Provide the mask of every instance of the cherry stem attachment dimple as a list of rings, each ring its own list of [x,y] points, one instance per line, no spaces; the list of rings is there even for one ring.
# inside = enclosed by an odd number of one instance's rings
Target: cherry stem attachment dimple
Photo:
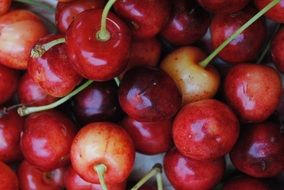
[[[33,6],[35,7],[39,7],[49,12],[54,12],[55,10],[55,8],[50,5],[45,3],[41,1],[35,0],[14,0],[12,1],[17,2]]]
[[[50,104],[42,106],[28,107],[24,107],[26,106],[19,107],[17,111],[20,116],[25,116],[30,114],[33,113],[42,111],[52,109],[64,103],[80,92],[85,89],[91,84],[94,82],[91,80],[89,80],[87,81],[76,89],[66,96]]]
[[[94,168],[98,176],[99,180],[102,190],[106,190],[109,188],[107,188],[105,180],[104,175],[107,169],[107,167],[103,164],[98,164],[100,165],[96,165]]]
[[[66,42],[65,38],[60,38],[56,39],[47,43],[40,45],[35,45],[35,46],[31,51],[31,55],[29,55],[33,58],[37,58],[41,57],[44,53],[53,47],[59,44],[65,43]]]
[[[260,11],[248,21],[241,27],[228,38],[219,46],[205,59],[199,63],[200,66],[205,67],[214,59],[214,57],[218,55],[226,46],[240,34],[252,24],[267,12],[277,4],[281,1],[279,0],[274,0],[268,4]]]
[[[158,190],[163,190],[163,185],[161,173],[162,173],[162,168],[161,164],[157,163],[159,164],[155,164],[151,170],[138,182],[135,186],[130,189],[133,190],[137,190],[142,186],[151,178],[154,176],[156,176]]]
[[[111,8],[116,1],[117,0],[109,0],[104,8],[102,15],[101,22],[101,27],[99,31],[97,32],[96,36],[98,40],[103,41],[107,41],[109,40],[111,36],[108,30],[107,29],[107,17]]]

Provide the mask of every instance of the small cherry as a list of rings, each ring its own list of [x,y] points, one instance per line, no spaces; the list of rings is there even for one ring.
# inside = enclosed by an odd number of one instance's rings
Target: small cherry
[[[0,161],[0,180],[1,178],[0,189],[3,190],[17,190],[19,189],[19,185],[18,178],[13,170],[7,165],[4,162]]]
[[[7,13],[10,8],[12,1],[13,0],[1,0],[0,3],[0,16],[6,13]]]
[[[272,56],[274,62],[273,62],[280,72],[284,73],[284,52],[282,51],[284,47],[284,28],[282,28],[276,35],[272,42],[271,50]]]
[[[280,3],[273,8],[269,11],[266,14],[267,17],[279,23],[284,23],[284,0],[281,0]],[[254,0],[254,2],[255,4],[258,9],[262,9],[264,6],[270,2],[270,0]]]
[[[254,178],[247,176],[237,176],[239,177],[235,177],[226,182],[225,183],[223,189],[224,190],[253,190],[251,189],[260,190],[269,190],[269,186],[260,179]]]
[[[216,14],[230,14],[238,11],[245,7],[250,1],[251,0],[220,0],[216,1],[208,0],[198,0],[198,2],[201,6],[207,10]],[[265,5],[270,2],[271,1],[267,1]]]

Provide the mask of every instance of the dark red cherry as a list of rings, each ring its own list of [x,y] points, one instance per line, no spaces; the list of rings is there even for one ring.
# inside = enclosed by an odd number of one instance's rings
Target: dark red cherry
[[[28,73],[25,73],[20,80],[19,83],[17,91],[18,97],[21,104],[28,106],[40,106],[49,104],[57,100],[57,98],[49,95],[45,92],[42,89],[37,83],[35,83],[29,75]]]
[[[167,120],[171,118],[177,112],[181,105],[181,95],[174,81],[163,71],[157,68],[143,67],[136,67],[127,71],[121,83],[119,91],[119,101],[122,109],[131,117],[137,120],[142,121],[158,121]]]
[[[65,33],[69,27],[70,25],[79,14],[84,11],[89,9],[102,8],[104,7],[105,1],[103,0],[74,0],[70,2],[58,2],[58,3],[56,7],[55,17],[56,25],[58,29],[61,33]]]
[[[284,46],[284,28],[282,28],[277,34],[273,40],[272,42],[271,51],[273,59],[275,65],[278,69],[280,72],[284,72],[284,50],[283,52]]]
[[[155,154],[157,154],[165,152],[170,148],[172,144],[171,141],[171,137],[172,121],[170,120],[161,121],[153,122],[141,122],[136,120],[129,117],[125,117],[121,123],[124,127],[133,140],[135,147],[136,151],[140,152],[141,153],[150,155]]]
[[[38,168],[45,171],[49,171],[66,165],[69,161],[69,154],[72,142],[75,135],[75,127],[71,120],[61,113],[54,110],[50,110],[32,114],[27,118],[25,122],[25,126],[21,140],[21,149],[24,156],[27,161]]]
[[[76,71],[86,78],[98,81],[110,80],[120,74],[126,66],[126,62],[130,44],[131,35],[127,25],[114,14],[110,13],[107,18],[107,29],[110,34],[110,39],[106,40],[106,41],[98,39],[97,33],[100,31],[101,25],[102,10],[98,9],[91,9],[83,12],[77,17],[69,28],[66,35],[66,39],[69,57]]]
[[[73,69],[69,60],[67,56],[66,45],[64,44],[58,44],[50,49],[46,52],[40,57],[30,57],[28,65],[28,70],[29,74],[32,78],[46,93],[55,97],[61,97],[66,95],[69,93],[80,83],[81,79],[80,75]],[[40,39],[37,43],[37,45],[41,45],[60,38],[63,37],[60,35],[50,35]]]
[[[235,177],[226,182],[225,183],[223,189],[224,190],[253,190],[251,189],[260,190],[269,190],[269,188],[267,184],[260,179],[254,178],[247,176],[237,176],[239,177]]]
[[[210,24],[210,16],[193,1],[185,0],[177,0],[173,2],[173,10],[170,18],[166,25],[163,29],[161,33],[162,37],[172,44],[180,46],[188,45],[193,43],[197,41],[202,38],[205,34]]]
[[[274,7],[266,13],[266,16],[271,19],[279,23],[284,23],[284,0],[280,0],[280,2]],[[258,9],[261,9],[271,2],[270,0],[254,0],[255,4]]]
[[[271,177],[275,176],[280,173],[283,169],[284,157],[284,136],[281,132],[281,126],[278,124],[270,122],[263,122],[265,123],[255,124],[251,126],[245,126],[245,128],[242,132],[238,141],[231,152],[230,157],[234,166],[239,170],[248,175],[255,177]]]
[[[171,9],[171,1],[167,0],[160,1],[158,0],[145,0],[141,1],[133,0],[118,0],[114,5],[115,11],[121,16],[127,20],[131,27],[132,33],[135,38],[144,39],[151,38],[155,36],[160,32],[162,28],[166,23],[169,17]]]
[[[254,60],[257,56],[262,47],[266,34],[266,30],[265,25],[263,19],[259,19],[243,32],[239,35],[231,42],[219,53],[219,57],[228,62],[233,63],[245,62]],[[239,12],[228,15],[215,15],[212,20],[210,28],[211,34],[211,42],[214,49],[218,47],[221,44],[246,22],[257,13],[253,8],[249,8]]]
[[[4,162],[0,161],[0,180],[1,178],[0,189],[3,190],[17,190],[19,189],[19,185],[18,178],[13,170],[7,165]]]
[[[18,76],[17,72],[11,69],[4,66],[0,65],[0,104],[2,104],[11,99],[13,95],[16,90],[18,82]]]
[[[165,155],[164,160],[164,167],[165,173],[173,187],[179,190],[203,190],[212,189],[222,178],[225,168],[225,163],[223,158],[218,158],[217,160],[201,161],[195,160],[184,156],[178,152],[176,148],[173,148]]]
[[[216,14],[230,14],[238,11],[245,7],[250,1],[250,0],[214,0],[198,0],[198,2],[201,6],[207,10]]]

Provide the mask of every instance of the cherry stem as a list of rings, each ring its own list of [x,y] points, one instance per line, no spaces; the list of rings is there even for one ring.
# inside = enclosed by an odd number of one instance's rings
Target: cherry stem
[[[276,29],[274,30],[272,35],[271,36],[271,37],[267,43],[261,54],[258,59],[256,63],[259,64],[261,63],[266,55],[270,49],[270,48],[273,38],[281,27],[281,24],[276,24],[278,25],[274,28]]]
[[[97,32],[96,36],[98,40],[103,41],[108,41],[110,38],[111,37],[106,25],[107,25],[107,17],[111,8],[116,1],[117,0],[109,0],[105,7],[104,8],[102,15],[101,22],[101,27],[99,31]]]
[[[107,188],[105,180],[104,175],[107,169],[107,167],[103,164],[98,164],[100,165],[96,165],[94,168],[97,173],[101,187],[102,187],[102,190],[106,190],[109,188]]]
[[[260,11],[253,17],[248,21],[234,33],[228,38],[217,48],[205,59],[199,63],[200,66],[205,67],[214,59],[214,57],[218,55],[226,46],[240,34],[252,24],[267,12],[277,4],[281,1],[279,0],[274,0],[268,4]]]
[[[120,79],[117,77],[114,78],[114,79],[118,87],[120,86]]]
[[[55,10],[55,8],[50,5],[47,4],[43,2],[36,0],[12,0],[15,2],[23,3],[29,5],[36,6],[34,7],[39,7],[43,9],[48,11],[49,12],[54,12]]]
[[[137,190],[142,186],[151,178],[154,176],[156,176],[158,190],[163,190],[163,186],[161,174],[162,170],[162,168],[161,164],[157,163],[159,164],[155,164],[151,170],[138,182],[135,186],[130,189],[133,190]]]
[[[2,117],[7,114],[8,114],[8,112],[19,107],[23,106],[23,104],[15,104],[17,105],[13,105],[9,107],[5,107],[1,109],[3,110],[0,110],[0,117]]]
[[[64,103],[77,94],[86,88],[91,84],[94,82],[91,80],[89,80],[83,84],[66,96],[50,104],[42,106],[28,107],[24,107],[26,106],[19,107],[17,111],[20,116],[25,116],[30,114],[33,113],[42,111],[52,109]]]
[[[57,39],[56,39],[47,43],[40,45],[35,45],[35,46],[31,51],[31,55],[29,55],[33,58],[37,58],[41,57],[44,53],[53,47],[59,44],[65,43],[65,38],[59,38]]]

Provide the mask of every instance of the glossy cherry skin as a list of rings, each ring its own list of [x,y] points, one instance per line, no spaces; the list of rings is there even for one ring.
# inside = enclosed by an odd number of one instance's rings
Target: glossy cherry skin
[[[204,11],[203,9],[196,5],[195,1],[182,0],[173,1],[173,10],[170,18],[166,25],[163,29],[161,33],[162,37],[164,38],[173,45],[182,46],[191,44],[197,41],[202,38],[205,34],[210,24],[210,18],[209,14]]]
[[[274,62],[273,62],[280,72],[284,72],[284,54],[283,50],[284,46],[284,28],[282,28],[277,34],[273,40],[272,43],[271,47],[271,51],[273,59]]]
[[[67,55],[66,46],[65,44],[60,44],[53,47],[46,52],[40,57],[32,57],[29,59],[28,70],[29,74],[34,81],[48,94],[55,97],[61,97],[66,95],[72,91],[81,81],[81,77],[72,67]],[[38,41],[36,45],[42,45],[49,42],[63,37],[60,35],[48,35]]]
[[[19,160],[23,157],[22,156],[20,148],[20,136],[24,126],[24,118],[20,117],[15,110],[6,111],[6,112],[1,109],[0,120],[0,127],[1,125],[0,132],[0,160],[6,162],[11,162]]]
[[[43,91],[41,87],[35,82],[32,79],[28,73],[25,73],[20,80],[19,83],[17,91],[17,93],[20,103],[27,106],[40,106],[49,104],[57,100],[57,98],[49,95]]]
[[[136,151],[137,151],[143,154],[147,154],[150,155],[162,153],[168,151],[172,144],[171,141],[172,120],[168,120],[155,122],[141,122],[136,120],[129,117],[125,117],[122,121],[121,123],[124,127],[133,140],[135,147]]]
[[[181,95],[176,85],[172,79],[163,71],[157,68],[143,67],[136,67],[127,71],[121,83],[119,90],[119,100],[122,110],[126,112],[129,116],[137,120],[142,121],[160,121],[167,120],[174,116],[180,107],[182,99],[181,100]]]
[[[33,13],[27,10],[15,10],[10,12],[0,17],[0,26],[1,24],[0,31],[1,34],[0,39],[1,43],[0,44],[0,63],[8,67],[16,69],[26,69],[31,49],[40,37],[47,35],[47,30],[41,19]]]
[[[280,0],[280,2],[274,7],[266,13],[266,15],[268,18],[273,20],[279,23],[284,23],[284,0]],[[272,1],[268,0],[254,0],[255,4],[258,9],[262,9],[263,8]]]
[[[251,126],[247,126],[245,130],[241,134],[239,139],[230,154],[231,161],[236,168],[246,174],[255,177],[271,177],[275,176],[280,173],[283,169],[284,157],[284,136],[281,132],[281,128],[279,124],[274,123],[270,122],[265,122],[263,123],[255,124]]]
[[[114,6],[116,13],[126,19],[130,25],[134,38],[143,39],[151,38],[157,35],[161,30],[166,23],[170,15],[171,8],[171,1],[167,0],[160,1],[158,0],[146,0],[142,1],[130,0],[117,0]]]
[[[240,177],[235,177],[231,179],[224,184],[223,190],[253,190],[251,189],[260,190],[269,190],[269,188],[267,184],[265,183],[260,179],[254,178],[247,176],[238,176]]]
[[[2,104],[6,102],[10,99],[11,99],[17,88],[18,80],[18,74],[16,71],[1,65],[0,66],[0,104]]]
[[[12,0],[1,0],[0,3],[0,16],[6,13],[10,8],[10,7]]]
[[[266,34],[266,30],[265,25],[263,19],[259,19],[237,37],[231,42],[218,54],[220,58],[228,62],[233,63],[245,62],[254,60],[257,56],[263,45],[265,38]],[[211,34],[211,42],[214,50],[221,44],[246,22],[257,13],[254,9],[249,8],[233,14],[227,15],[215,15],[212,20],[210,28]]]
[[[69,161],[69,155],[71,144],[75,135],[75,127],[71,120],[61,113],[54,110],[50,110],[32,114],[27,118],[25,122],[25,126],[21,140],[21,149],[24,156],[27,161],[38,168],[44,171],[49,171],[61,167],[65,166]]]
[[[213,99],[207,99],[185,105],[180,111],[175,118],[173,125],[173,139],[176,146],[179,151],[184,155],[193,159],[200,160],[204,160],[215,159],[219,157],[223,156],[231,150],[233,146],[236,142],[239,134],[239,123],[236,116],[234,114],[230,109],[230,108],[221,102]]]
[[[17,190],[19,189],[19,185],[18,178],[12,169],[7,165],[4,162],[0,161],[0,177],[1,181],[0,185],[0,189],[7,190]]]
[[[56,7],[56,11],[55,16],[56,25],[59,31],[64,34],[67,30],[70,25],[74,20],[77,16],[77,15],[86,10],[91,9],[101,8],[101,10],[104,6],[105,2],[104,0],[74,0],[70,2],[59,2]]]
[[[135,151],[133,143],[130,137],[123,128],[116,124],[107,122],[94,122],[96,123],[91,123],[83,127],[77,134],[72,144],[71,151],[71,159],[72,165],[74,169],[83,179],[92,183],[98,184],[99,182],[97,174],[94,168],[96,165],[103,164],[106,166],[106,171],[104,175],[106,183],[112,184],[116,184],[121,183],[127,179],[131,171],[134,164],[135,155]]]
[[[84,179],[80,177],[72,167],[69,167],[66,171],[64,175],[64,183],[67,190],[102,190],[101,186],[100,184],[96,184],[85,181]],[[108,189],[111,190],[125,190],[126,188],[126,181],[123,182],[119,184],[107,184]]]
[[[222,178],[225,168],[225,163],[223,158],[219,158],[216,160],[204,161],[200,161],[189,158],[184,156],[175,148],[173,148],[165,155],[164,160],[164,167],[165,173],[173,187],[180,190],[203,190],[212,189]]]
[[[247,122],[254,123],[261,122],[267,119],[275,110],[280,102],[281,92],[281,82],[279,74],[272,68],[268,66],[263,65],[249,64],[240,64],[235,66],[230,70],[225,79],[224,84],[224,92],[228,105],[230,105],[237,115],[238,115],[242,122]]]
[[[119,119],[122,115],[118,100],[118,88],[115,82],[113,81],[101,82],[94,82],[88,87],[77,95],[75,97],[72,102],[72,106],[76,117],[81,124],[85,124],[98,121],[115,121]]]
[[[77,17],[69,28],[66,35],[66,40],[69,57],[76,71],[86,78],[98,81],[110,80],[120,74],[126,66],[127,62],[128,50],[130,46],[131,34],[126,24],[116,16],[114,14],[110,13],[107,20],[107,29],[111,36],[109,40],[105,41],[98,40],[96,34],[100,30],[102,10],[100,9],[92,9],[83,12]]]
[[[40,170],[26,161],[24,160],[20,165],[18,169],[19,185],[20,183],[21,190],[59,190],[63,189],[64,185],[64,170],[63,168],[59,168],[46,172],[44,172]]]
[[[220,0],[216,1],[208,0],[198,0],[198,2],[201,6],[207,10],[216,14],[230,14],[238,11],[245,7],[250,1],[251,0]]]

